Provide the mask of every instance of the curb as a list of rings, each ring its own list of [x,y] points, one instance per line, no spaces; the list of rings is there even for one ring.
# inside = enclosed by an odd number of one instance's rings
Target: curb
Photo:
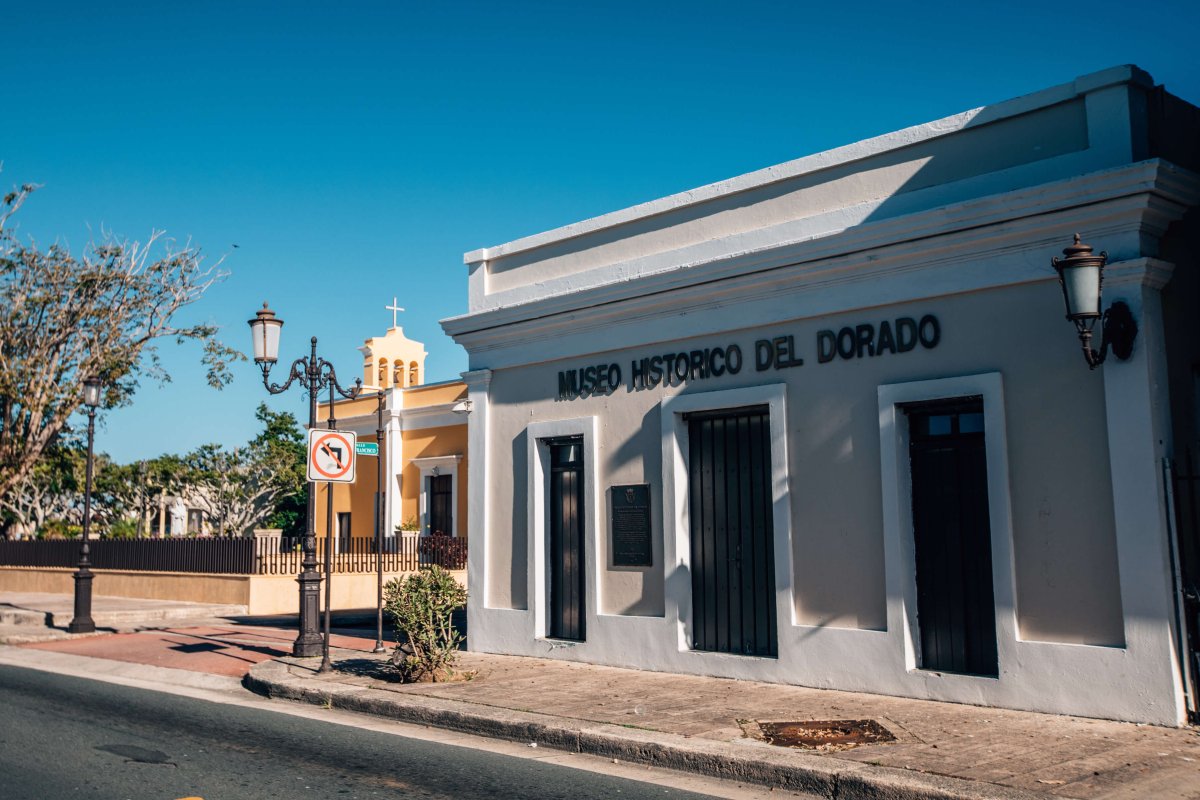
[[[245,615],[247,606],[242,605],[215,605],[190,608],[177,606],[157,609],[134,609],[114,611],[93,611],[92,617],[97,627],[123,627],[144,623],[183,622]],[[50,626],[65,628],[73,617],[73,611],[47,612]]]
[[[375,715],[400,721],[544,747],[808,793],[833,800],[1045,800],[1046,795],[991,784],[836,759],[780,748],[748,740],[744,746],[647,730],[593,722],[343,684],[297,675],[293,668],[312,673],[313,669],[284,659],[256,664],[243,678],[243,686],[259,695]]]

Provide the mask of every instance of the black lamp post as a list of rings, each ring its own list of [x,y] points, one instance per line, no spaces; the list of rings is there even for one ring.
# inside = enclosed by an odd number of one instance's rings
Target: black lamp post
[[[90,568],[90,549],[89,545],[93,467],[94,426],[96,410],[101,400],[102,386],[101,380],[95,376],[91,376],[83,381],[84,403],[88,409],[87,450],[82,540],[77,571],[74,575],[75,590],[74,599],[74,616],[67,629],[69,633],[90,633],[95,631],[95,624],[91,615],[93,574]]]
[[[1130,357],[1137,332],[1137,324],[1128,305],[1120,301],[1114,302],[1111,307],[1102,313],[1103,270],[1107,260],[1106,251],[1094,256],[1092,246],[1082,243],[1080,234],[1075,234],[1073,244],[1063,250],[1064,258],[1052,257],[1052,264],[1058,274],[1066,308],[1066,318],[1075,324],[1085,358],[1090,368],[1094,369],[1105,361],[1110,346],[1117,359],[1125,360]],[[1099,353],[1091,348],[1091,341],[1096,320],[1102,320],[1102,338]]]
[[[317,337],[310,338],[311,352],[309,358],[299,358],[292,363],[287,379],[282,385],[269,383],[269,372],[278,359],[280,332],[283,322],[265,304],[249,322],[253,340],[253,358],[262,371],[264,387],[272,394],[282,394],[296,381],[309,395],[309,429],[315,429],[317,424],[317,400],[319,391],[327,387],[348,398],[355,396],[355,390],[346,391],[338,383],[333,365],[317,356]],[[299,614],[299,633],[293,647],[293,655],[297,657],[316,657],[322,655],[322,639],[319,629],[319,600],[321,576],[317,571],[315,519],[315,482],[309,481],[306,528],[302,546],[301,572],[297,579],[300,597]]]
[[[383,462],[385,456],[384,447],[384,423],[385,391],[381,385],[377,394],[377,476],[375,502],[375,540],[377,575],[377,639],[373,652],[382,653],[386,651],[382,638],[383,622],[382,608],[383,602],[383,530],[386,507],[383,482],[384,469]]]

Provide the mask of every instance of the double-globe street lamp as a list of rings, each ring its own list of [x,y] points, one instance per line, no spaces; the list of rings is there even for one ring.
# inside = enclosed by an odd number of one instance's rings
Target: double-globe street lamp
[[[90,531],[93,466],[94,427],[96,410],[101,401],[102,383],[99,377],[91,376],[83,381],[84,402],[88,415],[87,440],[87,452],[83,519],[82,524],[82,540],[77,570],[74,576],[74,616],[67,629],[69,633],[91,633],[95,631],[95,624],[91,615],[93,574],[91,570],[89,539]]]
[[[333,365],[317,356],[317,337],[310,338],[311,352],[308,358],[299,358],[292,363],[287,379],[282,385],[269,383],[269,372],[278,359],[280,333],[283,323],[264,302],[263,307],[249,323],[253,340],[253,358],[262,371],[264,387],[272,394],[282,394],[295,382],[307,392],[309,399],[309,430],[316,429],[318,393],[328,387],[347,399],[356,396],[357,389],[345,390],[338,381]],[[316,485],[309,480],[306,527],[302,545],[301,573],[298,577],[300,601],[299,612],[299,632],[292,651],[295,657],[314,657],[322,655],[322,638],[318,627],[321,575],[317,572],[315,518]]]

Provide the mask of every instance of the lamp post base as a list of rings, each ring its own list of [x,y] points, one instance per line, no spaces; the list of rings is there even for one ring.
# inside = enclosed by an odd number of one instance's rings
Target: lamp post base
[[[96,629],[95,624],[91,616],[93,573],[86,566],[81,566],[74,576],[75,587],[74,600],[74,616],[67,628],[68,633],[76,634],[83,633],[93,633]]]
[[[323,638],[319,629],[319,594],[322,576],[314,570],[306,570],[297,577],[300,599],[299,634],[293,645],[292,656],[302,658],[318,657],[322,655],[323,647]]]

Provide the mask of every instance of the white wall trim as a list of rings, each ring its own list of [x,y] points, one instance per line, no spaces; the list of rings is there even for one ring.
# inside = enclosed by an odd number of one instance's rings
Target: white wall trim
[[[429,520],[430,506],[427,479],[436,475],[450,475],[452,480],[452,509],[451,513],[452,529],[448,533],[454,537],[458,537],[459,525],[458,501],[459,491],[459,463],[463,457],[461,453],[455,455],[416,458],[411,459],[409,463],[418,467],[420,475],[419,504],[419,512],[422,536],[431,533]]]
[[[494,369],[529,364],[528,341],[542,339],[541,361],[647,344],[644,319],[672,317],[655,341],[690,338],[716,330],[731,331],[746,327],[748,318],[760,325],[1056,279],[1046,253],[1056,253],[1077,229],[1084,228],[1103,241],[1115,259],[1138,259],[1145,230],[1162,228],[1200,197],[1200,179],[1161,160],[1146,162],[1030,189],[1028,201],[1042,204],[1022,216],[1014,208],[1018,193],[1008,193],[889,220],[850,227],[834,236],[774,243],[759,250],[699,261],[673,261],[671,268],[632,280],[626,265],[614,267],[610,276],[594,287],[567,291],[542,299],[443,320],[441,326],[477,360]],[[1055,207],[1043,207],[1052,196]]]
[[[599,592],[601,564],[597,564],[599,551],[598,542],[600,500],[598,492],[597,425],[595,416],[572,419],[532,423],[526,428],[528,497],[527,502],[529,585],[529,601],[532,612],[532,638],[545,639],[547,635],[546,611],[549,600],[548,534],[546,526],[550,464],[550,455],[546,440],[563,437],[581,436],[583,440],[584,488],[585,593],[585,636],[592,630],[600,604]]]
[[[416,408],[402,408],[398,410],[398,415],[401,421],[401,425],[404,430],[415,430],[436,427],[445,427],[465,424],[464,418],[450,409],[457,403],[448,403]]]
[[[690,651],[692,615],[691,581],[671,580],[673,573],[690,575],[690,519],[688,485],[689,441],[685,413],[765,404],[769,409],[771,452],[772,505],[777,624],[782,629],[794,621],[793,607],[792,518],[787,465],[786,384],[769,385],[679,395],[663,399],[661,405],[663,510],[665,606],[666,617],[676,624],[676,644],[680,651]],[[779,635],[780,659],[784,659],[783,645],[784,635]]]
[[[488,442],[489,395],[488,391],[492,375],[491,370],[475,370],[462,374],[473,408],[467,416],[468,434],[468,480],[471,490],[468,495],[468,529],[471,541],[468,551],[468,592],[471,599],[468,603],[468,628],[473,631],[486,630],[491,618],[488,589],[488,556],[491,533],[488,524],[490,493],[486,474],[490,457]],[[472,649],[481,649],[476,644],[481,637],[472,637],[467,644]]]
[[[920,642],[918,630],[915,546],[913,536],[908,423],[903,404],[971,396],[982,396],[983,404],[995,623],[1001,676],[1015,659],[1014,649],[1018,636],[1015,596],[1015,577],[1005,411],[1002,375],[992,373],[878,386],[881,454],[881,468],[888,630],[898,653],[903,653],[903,669],[917,672],[920,658]],[[930,676],[963,683],[995,682],[995,678],[928,672]]]
[[[1183,724],[1187,716],[1175,634],[1172,574],[1170,564],[1167,497],[1160,467],[1172,437],[1168,390],[1165,332],[1163,328],[1160,287],[1168,280],[1174,265],[1153,259],[1139,259],[1114,265],[1112,281],[1106,268],[1104,304],[1123,299],[1128,305],[1140,328],[1130,359],[1121,362],[1111,352],[1102,367],[1107,425],[1107,436],[1125,642],[1130,661],[1127,693],[1139,692],[1144,703],[1153,704],[1163,724]],[[1085,369],[1080,356],[1078,369]]]
[[[596,309],[600,306],[652,294],[789,266],[789,280],[808,283],[852,282],[895,271],[895,258],[916,249],[936,264],[940,259],[961,267],[959,280],[971,283],[964,291],[1024,281],[1023,273],[972,272],[962,261],[964,252],[974,255],[1003,248],[1054,245],[1085,218],[1094,237],[1103,237],[1115,259],[1139,256],[1138,242],[1114,251],[1112,229],[1138,229],[1143,223],[1160,232],[1200,197],[1198,175],[1161,159],[1150,160],[1087,172],[1018,188],[985,187],[960,199],[946,199],[930,208],[876,220],[868,207],[845,209],[830,218],[802,218],[710,241],[648,255],[490,295],[483,306],[441,321],[445,331],[465,344],[474,332],[492,336],[498,327],[533,323],[546,317],[586,309],[604,314],[594,324],[609,324],[611,315],[629,314],[629,307]],[[952,234],[960,253],[936,251],[944,245],[929,242]],[[1040,257],[1034,267],[1047,269]]]
[[[1115,647],[1022,640],[1017,615],[1003,381],[998,372],[941,379],[879,386],[879,400],[885,553],[888,606],[887,654],[878,665],[884,677],[876,691],[942,700],[1173,725],[1180,724],[1182,709],[1171,676],[1176,662],[1169,648],[1170,611],[1164,610],[1160,619],[1131,628],[1130,607],[1125,605],[1127,646]],[[999,670],[999,679],[916,670],[915,563],[912,542],[911,491],[907,452],[907,422],[899,404],[980,394],[984,399],[985,428]],[[1123,601],[1129,590],[1129,548],[1121,543],[1136,538],[1117,514],[1118,545]],[[1167,603],[1169,598],[1155,586],[1142,594]],[[1154,561],[1162,553],[1152,548],[1142,561]],[[1168,577],[1164,566],[1158,583]],[[1147,521],[1138,508],[1139,524]],[[1113,467],[1114,484],[1120,473]],[[1070,678],[1046,679],[1051,675]]]

